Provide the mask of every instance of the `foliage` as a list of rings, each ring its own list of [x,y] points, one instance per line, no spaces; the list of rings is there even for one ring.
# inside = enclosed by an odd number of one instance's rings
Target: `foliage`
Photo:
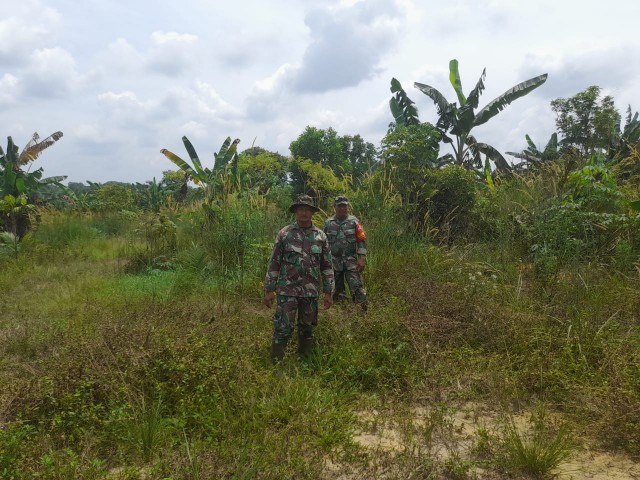
[[[505,152],[508,154],[523,161],[515,166],[515,167],[520,170],[540,168],[542,165],[559,160],[561,151],[559,147],[561,145],[558,141],[557,133],[554,132],[549,139],[543,150],[539,150],[535,143],[531,139],[529,135],[525,135],[528,147],[520,153],[512,152]]]
[[[615,108],[613,97],[608,95],[600,98],[601,87],[591,86],[569,98],[558,98],[551,101],[551,108],[556,114],[556,125],[563,137],[563,143],[567,148],[571,147],[577,149],[581,155],[588,157],[595,154],[603,153],[610,157],[612,147],[616,142],[616,127],[620,122],[620,115]]]
[[[32,138],[27,144],[22,151],[18,154],[19,149],[13,142],[12,138],[8,136],[7,152],[5,153],[0,147],[0,196],[10,195],[17,196],[24,194],[28,196],[38,189],[40,186],[53,183],[58,183],[67,177],[56,177],[42,178],[43,169],[40,168],[33,172],[24,172],[23,167],[38,158],[42,151],[49,147],[59,140],[63,136],[62,132],[56,132],[43,140],[42,141],[37,133],[33,134]]]
[[[471,214],[476,202],[477,183],[473,174],[460,166],[453,165],[442,169],[426,170],[424,177],[424,184],[426,188],[430,188],[435,192],[429,198],[425,206],[419,206],[418,209],[426,209],[430,225],[437,228],[437,236],[444,242],[449,243],[459,239],[467,233],[470,224]]]
[[[291,174],[291,182],[294,196],[304,193],[313,197],[318,205],[328,204],[329,200],[336,195],[347,190],[346,182],[340,179],[336,176],[331,168],[307,159],[293,157],[289,164],[289,170]]]
[[[214,190],[221,190],[224,183],[223,177],[229,175],[233,177],[237,176],[237,162],[238,158],[237,149],[240,140],[236,139],[232,142],[230,136],[224,141],[219,151],[214,154],[213,164],[211,168],[203,167],[201,162],[193,146],[186,136],[182,136],[182,140],[192,163],[191,165],[181,158],[172,152],[164,148],[160,152],[181,169],[184,174],[197,185]]]
[[[439,132],[430,124],[426,122],[420,124],[405,126],[399,126],[386,134],[381,143],[381,162],[386,167],[394,167],[401,170],[407,170],[409,174],[423,168],[432,168],[437,166],[437,158],[439,150]]]
[[[511,170],[509,165],[499,152],[487,144],[478,142],[471,133],[474,128],[484,124],[495,116],[513,101],[526,95],[544,83],[547,78],[547,74],[540,75],[520,83],[493,100],[479,111],[475,112],[479,105],[479,98],[485,88],[484,84],[485,72],[484,69],[476,85],[466,97],[462,91],[462,86],[458,68],[458,61],[454,59],[449,62],[450,73],[449,78],[458,99],[459,105],[455,102],[450,103],[438,90],[431,86],[416,82],[415,87],[432,99],[437,108],[438,120],[435,127],[441,132],[442,141],[452,146],[455,155],[446,157],[453,163],[468,168],[482,169],[481,153],[493,161],[498,169],[505,171]]]
[[[16,197],[12,195],[7,195],[0,199],[0,225],[4,230],[13,234],[14,238],[21,239],[26,233],[31,223],[28,213],[34,209],[34,205],[28,204],[26,195],[22,194]]]
[[[575,202],[580,205],[584,210],[605,213],[615,213],[619,211],[619,205],[624,195],[618,188],[614,177],[611,171],[599,159],[594,159],[581,169],[573,172],[568,177],[567,183],[568,193],[567,198],[569,202]]]
[[[333,128],[323,129],[319,129],[315,127],[307,126],[301,135],[296,140],[292,141],[289,148],[292,156],[295,158],[305,159],[331,169],[336,176],[341,179],[352,172],[352,165],[347,157],[343,144],[337,133]]]
[[[408,97],[400,82],[396,79],[392,77],[390,90],[393,95],[389,102],[390,107],[395,123],[390,130],[397,127],[417,125],[420,124],[418,112],[414,102]]]
[[[373,144],[364,140],[359,134],[355,135],[345,135],[339,138],[343,148],[343,152],[351,165],[351,177],[353,185],[358,185],[364,179],[365,175],[373,170],[378,164],[378,152]]]
[[[52,145],[63,136],[62,132],[56,132],[42,141],[36,132],[32,138],[19,154],[19,149],[13,142],[12,138],[8,136],[7,153],[0,148],[0,198],[4,197],[5,209],[9,208],[11,213],[9,217],[4,219],[4,229],[12,232],[20,239],[26,234],[31,225],[27,210],[26,204],[18,209],[7,206],[7,198],[14,199],[24,197],[27,201],[31,201],[30,197],[34,196],[39,189],[51,184],[58,184],[67,177],[62,176],[42,178],[43,169],[39,168],[35,172],[24,171],[23,167],[38,158],[42,151]]]
[[[132,187],[116,184],[106,184],[96,189],[93,193],[97,203],[96,208],[101,211],[110,212],[115,212],[125,210],[134,210],[136,206],[136,198]]]
[[[255,189],[258,193],[263,194],[267,193],[272,187],[281,187],[285,185],[287,180],[287,159],[280,155],[264,151],[255,155],[247,154],[246,151],[241,153],[238,162],[238,168],[240,179],[243,189],[251,190]]]
[[[159,188],[164,192],[167,198],[171,198],[178,202],[184,201],[187,196],[188,190],[189,175],[181,170],[174,171],[172,170],[163,171],[163,176],[159,184]]]

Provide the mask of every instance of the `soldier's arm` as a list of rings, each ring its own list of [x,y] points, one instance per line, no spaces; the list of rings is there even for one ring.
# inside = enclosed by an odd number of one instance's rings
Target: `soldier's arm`
[[[322,245],[322,252],[321,256],[320,267],[322,275],[322,282],[323,290],[324,294],[333,292],[334,288],[334,274],[332,262],[332,256],[327,237],[324,234],[324,241]]]
[[[283,248],[283,232],[279,232],[276,239],[268,265],[267,271],[264,282],[264,288],[265,294],[272,292],[275,292],[278,278],[280,273]]]
[[[367,252],[366,245],[366,234],[361,224],[358,221],[356,224],[356,252],[360,258],[360,256],[366,256]]]

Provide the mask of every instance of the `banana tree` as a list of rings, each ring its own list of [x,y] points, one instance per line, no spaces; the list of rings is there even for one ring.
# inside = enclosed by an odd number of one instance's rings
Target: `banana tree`
[[[10,205],[16,198],[25,203],[11,207],[11,214],[3,220],[1,227],[6,230],[11,231],[19,240],[25,235],[30,226],[28,211],[30,206],[28,203],[44,185],[54,184],[59,185],[67,176],[59,176],[42,178],[43,171],[41,167],[33,172],[22,168],[39,157],[41,153],[56,142],[63,136],[62,132],[56,132],[41,141],[38,134],[34,133],[31,139],[20,153],[18,148],[9,135],[6,154],[0,146],[0,198],[5,202],[5,206]]]
[[[6,154],[0,146],[0,197],[11,195],[15,197],[22,195],[31,196],[43,185],[52,184],[58,184],[67,177],[61,176],[42,178],[43,171],[41,167],[33,172],[26,171],[22,168],[39,157],[42,152],[63,137],[63,132],[56,132],[41,141],[38,134],[34,133],[31,139],[20,153],[18,148],[9,135]]]
[[[632,114],[631,106],[629,104],[626,114],[626,121],[623,128],[619,123],[616,126],[616,136],[611,149],[610,154],[611,158],[617,161],[619,161],[630,156],[633,151],[640,151],[640,126],[639,113]]]
[[[230,166],[232,175],[237,173],[237,146],[240,140],[236,139],[232,142],[230,136],[224,141],[218,153],[214,153],[214,160],[212,168],[203,167],[201,162],[193,146],[186,136],[182,136],[182,140],[192,163],[192,165],[167,149],[162,149],[161,152],[164,155],[184,172],[197,185],[205,187],[212,186],[216,181],[220,173]]]
[[[539,167],[546,163],[552,162],[559,159],[561,150],[559,149],[563,142],[558,140],[558,136],[556,132],[554,132],[543,150],[539,150],[528,134],[524,136],[529,146],[521,152],[505,152],[508,154],[523,161],[515,166],[521,169]]]
[[[393,95],[389,103],[390,107],[396,126],[407,126],[420,124],[417,107],[416,107],[414,102],[408,97],[400,82],[396,78],[392,78],[390,89]]]
[[[471,132],[476,127],[486,123],[515,100],[526,95],[544,83],[547,78],[547,74],[540,75],[520,83],[505,92],[478,111],[479,99],[485,87],[484,82],[486,74],[486,69],[484,69],[476,85],[466,97],[462,90],[462,85],[458,69],[458,61],[454,59],[449,62],[449,79],[459,102],[449,102],[441,92],[431,86],[417,82],[413,85],[430,98],[436,106],[438,117],[436,125],[442,136],[442,141],[451,145],[453,150],[454,154],[447,154],[443,159],[455,164],[464,166],[468,168],[483,168],[481,154],[486,156],[485,171],[488,166],[488,160],[493,161],[499,170],[507,171],[511,169],[508,163],[496,149],[485,143],[478,142]]]

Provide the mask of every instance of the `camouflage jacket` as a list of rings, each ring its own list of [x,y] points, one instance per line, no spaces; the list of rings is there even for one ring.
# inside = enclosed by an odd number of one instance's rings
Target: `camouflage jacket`
[[[265,293],[276,292],[280,295],[303,297],[317,297],[322,293],[332,293],[334,286],[334,278],[331,254],[328,241],[324,232],[313,225],[308,228],[302,228],[296,222],[283,228],[277,235],[269,263],[264,283]]]
[[[358,219],[354,215],[349,215],[341,221],[334,216],[328,218],[325,223],[324,229],[329,241],[333,258],[333,266],[335,271],[357,270],[357,256],[366,256],[366,235]]]

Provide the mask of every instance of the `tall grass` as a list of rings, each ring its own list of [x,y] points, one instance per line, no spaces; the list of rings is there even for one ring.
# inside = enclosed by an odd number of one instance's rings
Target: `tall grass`
[[[0,291],[0,466],[14,478],[108,478],[116,472],[132,478],[336,478],[336,468],[360,478],[473,477],[475,465],[498,472],[507,466],[543,474],[563,459],[568,434],[551,429],[538,438],[508,427],[502,441],[490,445],[487,436],[481,460],[465,450],[454,425],[435,413],[426,422],[415,418],[415,409],[444,405],[451,410],[468,401],[501,415],[517,414],[541,403],[571,423],[574,434],[592,440],[607,439],[605,446],[637,453],[640,428],[637,420],[640,337],[637,324],[640,306],[636,272],[612,270],[610,263],[561,263],[552,269],[538,269],[520,241],[514,216],[527,210],[540,196],[522,183],[488,197],[493,206],[476,214],[493,223],[492,235],[471,235],[448,246],[435,246],[429,231],[410,227],[394,207],[394,193],[370,201],[371,209],[358,212],[368,234],[368,264],[364,276],[372,307],[366,315],[350,303],[320,312],[315,355],[303,365],[292,354],[276,369],[268,359],[272,312],[262,306],[261,282],[276,231],[292,220],[288,213],[256,198],[231,195],[211,217],[198,204],[164,214],[175,226],[175,242],[154,250],[157,240],[145,234],[144,224],[158,217],[114,216],[109,229],[104,218],[47,212],[17,258],[1,258]],[[374,451],[354,441],[362,413],[376,411],[401,428],[403,446],[397,451]],[[446,441],[451,455],[447,460],[434,455],[436,443]],[[140,268],[126,268],[141,258]]]

